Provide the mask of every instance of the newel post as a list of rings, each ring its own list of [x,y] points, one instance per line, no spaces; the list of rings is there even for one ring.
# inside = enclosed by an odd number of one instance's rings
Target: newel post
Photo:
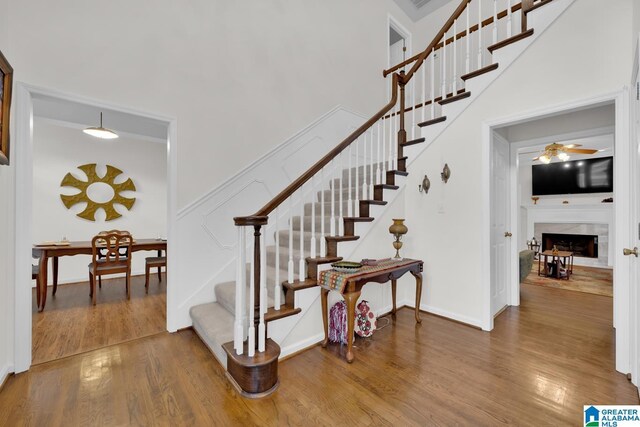
[[[399,124],[399,128],[397,136],[397,150],[398,154],[397,157],[398,159],[404,156],[403,151],[403,145],[407,140],[407,135],[405,127],[405,88],[406,84],[405,77],[405,73],[403,69],[400,73],[400,78],[398,79],[398,83],[400,91],[400,95]],[[396,167],[399,169],[398,165],[401,163],[399,161]]]
[[[527,31],[528,27],[527,20],[527,14],[533,6],[534,4],[534,0],[522,0],[521,5],[521,31],[523,32]]]

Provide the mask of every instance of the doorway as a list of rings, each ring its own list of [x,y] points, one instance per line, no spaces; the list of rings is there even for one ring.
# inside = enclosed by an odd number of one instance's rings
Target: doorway
[[[485,159],[489,165],[485,170],[485,183],[487,191],[485,236],[487,265],[492,266],[485,270],[484,285],[486,290],[483,329],[493,330],[493,317],[504,299],[512,306],[519,306],[520,300],[519,252],[532,233],[530,227],[521,226],[522,208],[518,202],[521,190],[518,176],[519,152],[534,151],[558,140],[568,140],[589,137],[588,132],[594,133],[594,122],[588,119],[581,121],[591,126],[590,130],[579,131],[563,128],[567,121],[560,119],[555,124],[556,128],[542,126],[546,132],[555,131],[532,142],[532,138],[515,144],[506,127],[530,123],[546,119],[600,109],[611,108],[614,123],[608,130],[612,135],[615,154],[613,178],[615,203],[610,204],[613,226],[609,240],[611,264],[614,269],[613,282],[613,320],[611,326],[615,328],[616,370],[624,373],[629,372],[630,315],[628,301],[630,283],[629,278],[629,258],[622,255],[622,247],[629,244],[630,224],[628,219],[629,205],[629,142],[628,121],[623,118],[628,111],[627,91],[621,92],[529,114],[524,114],[484,124],[484,135]],[[509,146],[510,155],[509,172],[505,174],[507,185],[492,176],[494,159],[500,157],[501,139],[511,142]],[[495,257],[499,256],[499,235],[496,228],[507,225],[509,237],[502,235],[502,239],[510,239],[506,244],[511,255],[503,257],[510,266],[509,271]],[[575,207],[563,202],[562,195],[556,200],[549,200],[548,212],[559,211],[565,212]],[[501,295],[501,279],[504,275],[508,276],[506,297]],[[509,219],[501,223],[497,220],[506,209]],[[507,186],[509,197],[499,197],[499,192]],[[604,125],[596,132],[605,132]],[[599,208],[599,199],[592,205]],[[545,211],[541,207],[531,211]],[[590,222],[586,219],[579,222]]]
[[[16,185],[17,189],[15,245],[16,261],[15,316],[15,373],[28,370],[32,362],[32,346],[34,342],[32,317],[33,291],[29,285],[32,281],[29,273],[32,263],[32,249],[36,235],[34,227],[32,211],[37,205],[33,203],[34,193],[34,167],[36,163],[34,147],[34,128],[37,133],[41,117],[47,117],[47,103],[57,104],[59,109],[60,105],[75,105],[98,121],[99,115],[94,114],[94,110],[109,112],[129,119],[117,124],[123,140],[136,138],[150,140],[149,136],[139,130],[134,130],[136,126],[155,128],[157,143],[162,144],[161,150],[164,164],[166,181],[163,191],[164,233],[159,230],[149,236],[153,240],[165,238],[170,242],[175,231],[176,213],[175,199],[176,161],[175,145],[176,139],[176,120],[108,104],[102,102],[32,87],[18,83],[16,89],[15,137],[16,141]],[[87,122],[81,120],[73,126],[69,124],[75,120],[68,120],[62,127],[60,118],[48,117],[43,128],[53,132],[74,134],[86,126]],[[166,289],[166,307],[170,306],[172,287],[172,247],[166,243],[168,268],[163,278]],[[67,291],[75,287],[88,298],[88,287],[77,285],[63,285],[58,291],[68,286]],[[71,232],[58,230],[51,240],[61,240]],[[126,301],[123,279],[108,279],[122,282],[122,286],[116,284],[113,289],[121,287],[121,298]],[[167,330],[167,308],[163,308],[162,330]],[[116,224],[102,223],[105,229],[118,228]],[[91,328],[91,325],[80,325],[76,324],[66,326]],[[59,183],[59,177],[54,173],[50,179]],[[142,290],[144,294],[144,277],[142,277]],[[49,304],[53,301],[49,289]],[[98,170],[107,166],[96,165]],[[91,302],[87,301],[87,305],[91,310]],[[119,223],[120,228],[128,226]],[[79,348],[83,351],[93,348]],[[82,270],[89,274],[85,266]],[[109,299],[108,292],[103,297]],[[109,283],[104,290],[111,288]],[[111,344],[107,341],[98,344]],[[68,212],[72,217],[75,212]],[[128,174],[136,174],[127,170]]]
[[[412,52],[411,41],[411,33],[396,19],[390,15],[388,15],[387,28],[388,39],[387,46],[387,62],[388,60],[387,68],[390,68],[402,62],[410,57]],[[407,104],[412,105],[412,100],[407,99]],[[410,96],[412,91],[407,91],[406,96]],[[389,91],[388,96],[390,93],[390,88],[387,90]]]

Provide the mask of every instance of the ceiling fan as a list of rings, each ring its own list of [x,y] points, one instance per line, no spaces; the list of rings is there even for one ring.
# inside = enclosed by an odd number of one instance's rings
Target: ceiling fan
[[[590,149],[576,148],[582,146],[579,144],[571,144],[565,145],[557,143],[553,143],[546,146],[543,153],[538,157],[534,158],[533,161],[538,160],[545,164],[550,163],[552,158],[556,157],[562,161],[569,160],[570,156],[567,153],[586,154],[593,154],[599,151],[595,149]]]

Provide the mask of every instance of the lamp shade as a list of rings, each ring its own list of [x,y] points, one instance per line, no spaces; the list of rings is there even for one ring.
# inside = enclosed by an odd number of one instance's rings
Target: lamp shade
[[[100,126],[96,127],[91,127],[83,129],[84,133],[97,138],[104,139],[115,139],[119,137],[115,132],[109,129],[103,127],[103,114],[101,111],[100,116]]]

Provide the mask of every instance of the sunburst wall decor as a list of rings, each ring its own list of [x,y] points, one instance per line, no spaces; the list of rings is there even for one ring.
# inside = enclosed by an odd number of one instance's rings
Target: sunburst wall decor
[[[124,197],[120,193],[124,191],[135,191],[136,187],[130,177],[124,182],[117,184],[113,181],[124,172],[119,169],[110,165],[106,165],[107,171],[103,177],[98,176],[96,169],[96,163],[77,166],[87,175],[87,181],[83,181],[75,177],[70,173],[66,174],[61,183],[61,187],[72,187],[81,191],[74,195],[60,195],[63,203],[67,209],[79,203],[86,203],[85,209],[81,212],[77,214],[78,217],[92,221],[95,221],[95,215],[98,209],[103,209],[106,214],[105,221],[110,221],[123,216],[115,210],[114,204],[120,204],[130,211],[136,200],[137,199]],[[112,189],[114,194],[111,200],[101,203],[91,200],[87,193],[88,188],[94,183],[103,183],[109,185]]]

